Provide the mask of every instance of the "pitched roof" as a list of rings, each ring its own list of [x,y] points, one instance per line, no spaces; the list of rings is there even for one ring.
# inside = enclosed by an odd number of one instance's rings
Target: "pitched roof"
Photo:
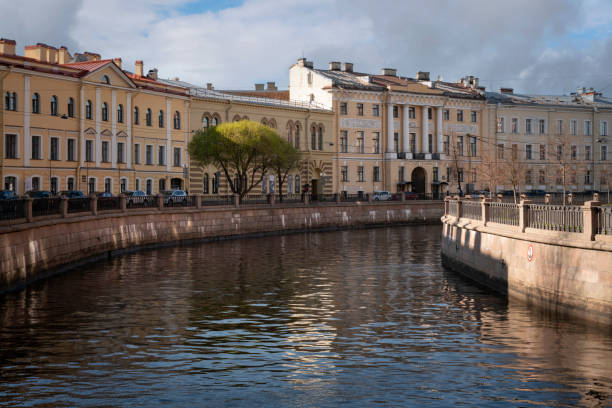
[[[66,66],[71,67],[82,70],[87,72],[91,72],[95,71],[113,61],[112,59],[105,59],[107,60],[91,61],[75,62],[64,64],[62,65]]]

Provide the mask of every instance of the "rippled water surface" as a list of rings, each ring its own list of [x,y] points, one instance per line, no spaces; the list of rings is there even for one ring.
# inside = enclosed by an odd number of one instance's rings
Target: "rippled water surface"
[[[612,336],[609,330],[592,328],[567,320],[551,319],[464,280],[440,266],[440,227],[405,227],[249,239],[162,249],[131,254],[72,271],[0,298],[0,405],[49,407],[254,406],[280,407],[393,406],[609,406],[612,402]]]

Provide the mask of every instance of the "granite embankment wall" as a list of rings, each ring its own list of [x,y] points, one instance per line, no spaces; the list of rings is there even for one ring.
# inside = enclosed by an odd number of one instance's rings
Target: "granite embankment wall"
[[[529,215],[535,218],[536,211],[547,211],[544,207],[532,208],[527,204],[516,205],[515,220],[510,213],[503,217],[496,215],[497,222],[491,221],[493,211],[498,211],[488,205],[497,205],[483,202],[481,216],[474,210],[471,217],[454,208],[458,202],[447,202],[446,215],[442,218],[443,224],[442,255],[445,266],[506,294],[511,297],[539,307],[543,312],[567,315],[612,326],[612,236],[602,233],[603,229],[597,227],[597,208],[589,205],[579,208],[564,210],[552,208],[548,211],[578,211],[584,222],[580,221],[574,232],[561,231],[567,224],[540,223],[528,219]],[[481,203],[467,202],[474,208]]]
[[[0,292],[15,289],[41,278],[101,257],[107,257],[120,252],[174,243],[184,243],[240,237],[252,235],[353,228],[380,225],[393,225],[425,223],[440,223],[444,205],[439,201],[417,201],[419,202],[354,203],[301,206],[259,206],[234,208],[176,209],[125,210],[121,212],[43,220],[0,228]]]

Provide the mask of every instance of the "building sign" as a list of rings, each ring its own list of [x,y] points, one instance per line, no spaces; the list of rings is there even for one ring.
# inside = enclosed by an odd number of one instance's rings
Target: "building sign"
[[[445,127],[445,131],[452,131],[462,133],[467,133],[474,134],[478,133],[478,128],[476,125],[456,124],[445,124],[444,129]]]
[[[376,129],[381,129],[381,121],[376,119],[370,119],[348,118],[341,118],[340,123],[340,128],[353,128]]]

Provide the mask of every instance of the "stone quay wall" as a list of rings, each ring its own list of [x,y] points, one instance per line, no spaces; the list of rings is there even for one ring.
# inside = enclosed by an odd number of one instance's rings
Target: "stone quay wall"
[[[612,327],[612,262],[611,207],[601,207],[598,202],[587,202],[582,206],[547,206],[522,200],[520,204],[497,203],[486,200],[456,199],[445,200],[445,214],[442,219],[443,224],[442,256],[444,265],[479,282],[524,302],[538,307],[545,313],[566,315],[606,325]]]
[[[0,226],[0,292],[16,289],[38,279],[91,261],[127,251],[155,246],[233,238],[245,236],[324,230],[356,228],[369,226],[432,223],[439,223],[443,212],[443,201],[377,202],[267,205],[230,207],[126,209],[115,211],[70,215],[60,218],[38,219],[32,222]]]

